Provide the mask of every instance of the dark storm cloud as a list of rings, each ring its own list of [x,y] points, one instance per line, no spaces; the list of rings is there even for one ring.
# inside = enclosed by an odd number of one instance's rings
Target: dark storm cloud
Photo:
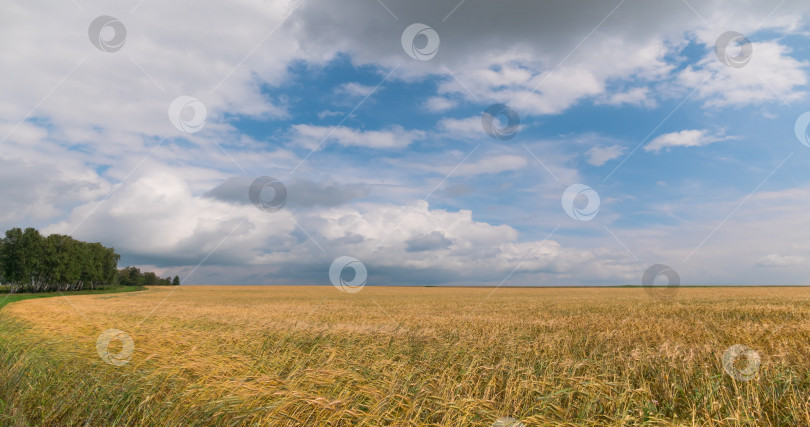
[[[406,252],[417,252],[428,251],[448,248],[453,242],[446,238],[442,232],[434,231],[432,233],[412,238],[405,242],[407,245]]]
[[[415,65],[440,69],[443,64],[462,64],[476,58],[507,51],[516,47],[527,48],[543,55],[537,59],[556,60],[565,56],[617,6],[618,2],[583,0],[529,1],[514,0],[494,2],[479,0],[467,0],[451,13],[459,1],[409,1],[387,2],[389,8],[398,19],[394,19],[381,5],[358,0],[345,2],[313,2],[302,7],[301,18],[294,23],[295,30],[306,36],[299,39],[305,50],[313,52],[337,49],[346,49],[363,62],[396,57],[405,60],[400,44],[401,33],[410,23],[419,22],[430,26],[438,32],[441,38],[441,46],[435,59]],[[639,0],[627,0],[601,26],[602,31],[595,39],[607,33],[612,37],[624,35],[627,48],[643,43],[652,35],[680,35],[686,26],[702,24],[700,18],[684,4],[678,1],[654,2]],[[740,2],[735,9],[764,10],[766,14],[773,4],[761,2]],[[696,6],[697,10],[707,14],[718,9],[716,4],[710,7]]]
[[[333,207],[345,204],[353,200],[360,199],[367,196],[369,192],[365,186],[353,184],[321,183],[303,180],[294,180],[284,183],[287,189],[287,201],[286,206],[301,208],[324,207]],[[234,204],[251,204],[248,195],[248,189],[255,178],[247,177],[232,177],[205,193],[203,197],[211,198]]]
[[[203,197],[211,198],[235,204],[251,204],[248,194],[248,189],[253,181],[253,178],[247,177],[232,177],[205,193]]]

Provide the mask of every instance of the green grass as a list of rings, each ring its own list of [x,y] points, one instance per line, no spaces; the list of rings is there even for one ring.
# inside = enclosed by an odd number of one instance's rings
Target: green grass
[[[31,348],[30,343],[3,341],[3,351],[0,351],[0,359],[8,366],[16,365],[18,369],[10,368],[4,370],[3,375],[28,377],[28,385],[47,383],[46,379],[52,377],[52,372],[60,369],[60,363],[64,363],[64,361],[42,352],[42,347]],[[77,295],[86,295],[107,294],[140,291],[147,288],[141,286],[114,286],[91,290],[59,292],[29,293],[10,294],[6,286],[0,286],[0,309],[11,303],[29,299]],[[13,405],[8,405],[5,398],[0,398],[0,425],[30,425],[30,420]],[[20,332],[25,330],[29,327],[3,318],[2,328],[13,328]],[[70,389],[76,385],[65,381],[60,384],[64,397],[69,399]],[[54,384],[50,384],[42,389],[44,393]]]
[[[0,290],[0,295],[4,295],[0,299],[0,310],[10,303],[29,299],[77,295],[87,295],[129,292],[144,290],[144,286],[123,286],[107,287],[99,289],[90,290],[59,292],[25,293],[9,294],[8,289],[3,286]]]

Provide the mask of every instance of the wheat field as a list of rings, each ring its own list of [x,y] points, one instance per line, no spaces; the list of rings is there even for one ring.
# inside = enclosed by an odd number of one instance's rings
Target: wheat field
[[[662,302],[635,288],[419,288],[367,287],[355,294],[344,294],[331,287],[201,287],[153,288],[132,293],[44,298],[13,303],[0,310],[0,411],[3,425],[404,425],[489,426],[506,416],[526,425],[809,425],[810,421],[810,291],[802,288],[680,288],[674,299]],[[113,363],[101,358],[97,346],[99,335],[110,329],[123,330],[132,340],[131,356]],[[755,351],[761,361],[750,378],[741,378],[722,363],[725,350],[740,343]],[[107,349],[113,356],[126,349],[124,341],[113,340]]]

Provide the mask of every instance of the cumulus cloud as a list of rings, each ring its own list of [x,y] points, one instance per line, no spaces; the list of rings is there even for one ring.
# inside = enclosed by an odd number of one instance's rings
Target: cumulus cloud
[[[712,52],[697,65],[690,65],[680,72],[677,77],[678,83],[694,90],[696,98],[703,100],[706,107],[716,107],[753,105],[769,102],[790,103],[804,98],[807,94],[799,89],[807,84],[806,68],[808,64],[790,57],[790,49],[775,40],[752,43],[753,51],[749,63],[741,68],[728,67],[719,62]]]
[[[597,252],[565,249],[554,240],[518,242],[519,232],[507,225],[493,225],[474,220],[468,209],[455,212],[430,208],[427,202],[420,201],[406,206],[370,203],[353,206],[337,206],[296,213],[286,209],[271,214],[250,206],[222,201],[209,196],[194,196],[181,177],[167,169],[157,167],[141,175],[115,192],[103,204],[89,203],[76,208],[68,219],[46,228],[45,233],[63,233],[74,229],[77,237],[93,241],[102,240],[140,261],[163,268],[192,265],[205,259],[208,267],[246,265],[253,271],[279,271],[291,266],[327,266],[334,254],[349,254],[382,271],[412,270],[416,276],[432,271],[453,271],[457,278],[476,283],[488,283],[501,280],[512,270],[529,273],[571,272],[581,268],[601,277],[609,273],[595,270],[588,264],[603,265]],[[623,259],[620,268],[613,259],[614,269],[630,271],[633,260]],[[406,283],[410,276],[406,276],[395,278],[398,283]]]
[[[398,3],[391,8],[400,20],[392,20],[386,9],[358,1],[340,5],[327,1],[301,2],[282,0],[272,2],[239,2],[227,5],[173,3],[140,4],[136,13],[100,2],[85,2],[83,9],[117,15],[130,30],[124,49],[114,54],[100,52],[87,41],[88,16],[72,2],[38,10],[34,4],[6,11],[4,30],[20,55],[6,55],[0,62],[3,68],[32,70],[24,76],[0,82],[2,117],[15,123],[37,106],[34,117],[47,117],[53,125],[76,130],[113,126],[120,132],[172,137],[179,136],[166,119],[166,108],[177,95],[194,95],[209,108],[208,127],[229,129],[225,115],[259,118],[290,117],[284,101],[267,95],[261,85],[279,87],[290,80],[289,67],[293,63],[323,64],[347,53],[355,63],[399,69],[391,79],[411,80],[442,75],[438,96],[452,94],[485,105],[494,102],[506,102],[522,114],[557,114],[586,99],[606,99],[610,103],[643,102],[644,84],[623,93],[608,93],[614,81],[631,81],[666,86],[677,65],[670,60],[694,37],[708,50],[704,63],[678,71],[675,87],[699,88],[697,94],[710,105],[792,101],[803,95],[794,89],[805,84],[804,64],[790,57],[790,51],[777,39],[755,42],[754,56],[746,68],[731,70],[712,58],[711,48],[717,36],[681,4],[630,2],[614,10],[613,4],[586,1],[499,5],[470,0],[435,28],[443,37],[436,61],[409,61],[399,45],[404,22],[446,17],[446,5],[429,2]],[[730,22],[726,12],[731,6],[724,0],[701,5],[699,12],[722,28],[793,30],[810,6],[789,4],[772,13],[769,3],[753,0],[734,4],[733,9],[747,11]],[[368,85],[349,82],[342,89],[359,96],[368,92]],[[183,17],[172,25],[159,24],[166,17]],[[444,108],[448,103],[431,98],[434,107]],[[49,28],[47,32],[30,32],[29,28]]]
[[[409,252],[416,252],[429,251],[439,249],[444,249],[449,247],[453,242],[446,238],[442,232],[434,231],[429,234],[421,236],[414,237],[406,241],[407,246],[406,251]]]
[[[428,110],[432,112],[443,112],[451,109],[457,106],[457,102],[451,99],[443,97],[431,97],[425,102],[425,106]]]
[[[585,153],[589,164],[595,166],[601,166],[609,161],[617,158],[625,152],[625,148],[619,145],[612,145],[610,146],[594,146]]]
[[[483,129],[482,124],[481,116],[473,116],[461,119],[453,118],[442,118],[437,124],[438,130],[443,137],[460,140],[471,140],[483,138],[487,136]]]
[[[14,184],[12,185],[0,185],[0,222],[13,223],[26,219],[40,220],[57,218],[64,209],[71,208],[75,203],[93,200],[104,195],[112,187],[94,171],[90,171],[75,162],[67,162],[56,159],[17,159],[0,157],[0,182]]]

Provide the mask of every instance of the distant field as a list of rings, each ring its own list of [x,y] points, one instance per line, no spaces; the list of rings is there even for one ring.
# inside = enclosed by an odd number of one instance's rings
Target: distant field
[[[617,288],[538,289],[400,288],[367,287],[355,294],[344,294],[332,287],[183,287],[149,289],[143,292],[25,300],[7,306],[0,311],[0,424],[29,424],[154,425],[491,425],[501,417],[513,417],[527,426],[567,423],[586,425],[695,424],[708,425],[810,425],[810,288],[682,288],[672,301],[658,301],[639,289]],[[120,366],[103,362],[96,349],[98,335],[111,327],[126,332],[135,342],[129,362]],[[723,353],[736,343],[755,349],[761,361],[748,380],[733,377],[723,369]],[[734,365],[735,372],[745,372],[745,363]],[[112,354],[123,348],[113,341]]]

